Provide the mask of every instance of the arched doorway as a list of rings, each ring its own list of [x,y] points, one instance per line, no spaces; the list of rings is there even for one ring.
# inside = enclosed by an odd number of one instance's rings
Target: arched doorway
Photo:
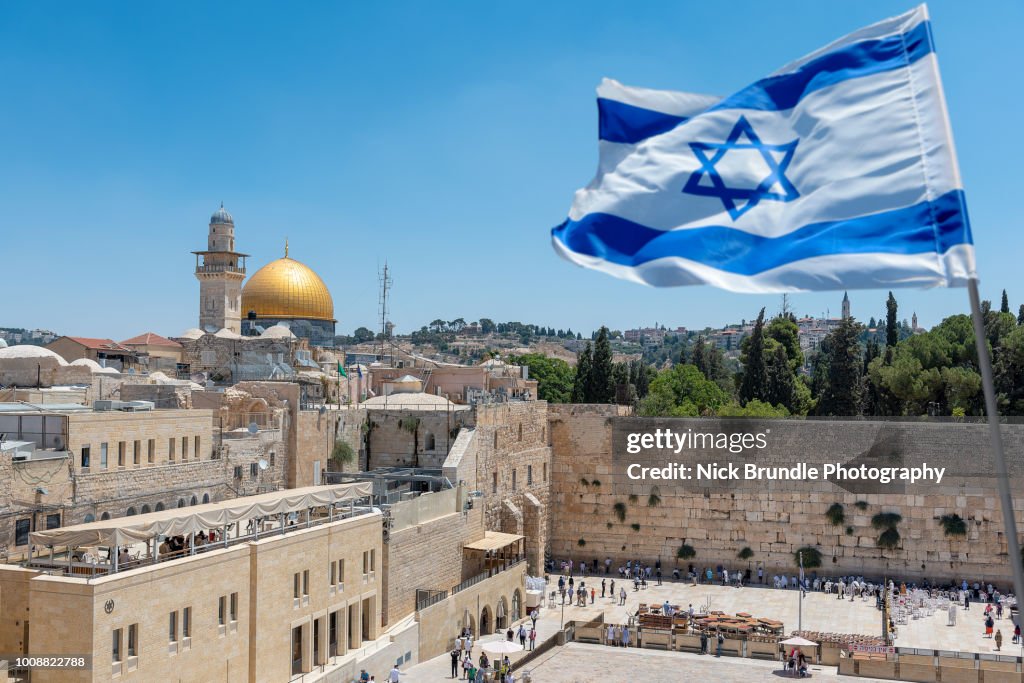
[[[190,506],[194,506],[198,504],[198,500],[197,496],[193,495],[191,498]]]
[[[496,606],[496,615],[495,624],[496,630],[502,631],[508,628],[508,607],[506,599],[503,595],[499,600]]]
[[[105,521],[110,519],[110,513],[108,512],[103,512],[100,517],[101,521]]]
[[[135,516],[136,514],[136,509],[133,507],[129,507],[127,510],[126,515],[129,516]]]
[[[141,508],[141,514],[146,514],[151,512],[151,508],[148,504],[144,504]]]
[[[163,503],[162,502],[158,502],[155,507],[155,511],[160,512],[158,511],[163,511],[165,508]]]
[[[85,515],[84,519],[84,523],[90,523],[95,521],[95,515],[89,513]]]
[[[208,504],[210,501],[210,497],[208,493],[204,493],[202,500],[203,504]]]
[[[511,606],[511,618],[512,622],[516,622],[522,618],[522,598],[520,590],[516,589],[512,595]]]
[[[484,606],[480,615],[480,628],[479,637],[493,633],[493,620],[489,606]]]

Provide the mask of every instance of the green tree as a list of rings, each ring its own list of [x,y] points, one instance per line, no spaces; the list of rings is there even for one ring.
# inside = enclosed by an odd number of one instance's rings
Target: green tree
[[[794,392],[795,379],[786,348],[780,344],[775,347],[773,357],[768,369],[768,381],[767,404],[775,406],[783,406],[789,411],[793,410],[795,397]]]
[[[780,405],[774,406],[768,403],[754,399],[742,407],[737,404],[733,403],[722,407],[717,410],[717,416],[722,417],[770,418],[782,418],[787,417],[791,414],[784,406]]]
[[[608,327],[601,326],[594,346],[592,363],[587,381],[586,403],[613,403],[615,396],[615,392],[613,380],[613,366],[611,346],[608,337]]]
[[[859,342],[860,326],[852,316],[841,321],[839,325],[828,337],[830,341],[828,379],[818,405],[818,413],[823,415],[852,416],[860,415],[862,410],[862,360]]]
[[[577,359],[576,372],[571,397],[571,403],[586,403],[588,397],[587,390],[591,373],[592,363],[592,350],[590,342],[586,342],[584,349],[577,353]]]
[[[1017,322],[1019,326],[1024,324],[1024,304],[1020,305],[1018,314],[1017,318]]]
[[[561,359],[548,357],[538,353],[531,353],[520,356],[514,356],[509,359],[512,363],[529,367],[529,377],[538,381],[538,398],[553,403],[567,403],[571,401],[574,387],[575,371],[567,362]]]
[[[898,304],[893,294],[890,290],[886,304],[886,345],[893,348],[898,342],[899,338],[897,322]]]
[[[677,365],[659,373],[651,382],[647,396],[640,403],[638,414],[646,416],[697,416],[714,413],[729,402],[729,397],[716,383],[709,380],[693,365]]]
[[[744,352],[740,358],[743,365],[743,373],[739,393],[739,401],[742,406],[752,400],[768,400],[769,394],[769,382],[768,369],[765,354],[764,323],[764,307],[759,314],[751,335],[743,341]]]
[[[1005,289],[1002,290],[1000,313],[1004,313],[1009,314],[1010,310],[1007,293]]]
[[[799,328],[794,320],[787,316],[777,316],[771,320],[765,329],[765,336],[776,341],[784,348],[791,367],[794,372],[804,364],[804,356],[800,346],[799,337]]]
[[[355,329],[353,336],[357,344],[358,343],[363,343],[371,341],[375,338],[374,332],[367,328],[362,326]]]

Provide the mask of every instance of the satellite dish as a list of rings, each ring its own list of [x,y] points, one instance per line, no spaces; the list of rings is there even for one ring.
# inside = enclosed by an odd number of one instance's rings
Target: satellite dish
[[[264,459],[260,459],[258,462],[258,466],[260,470],[266,470],[268,467],[268,461]]]
[[[258,433],[259,428],[256,422],[251,422],[247,429],[249,433],[254,435]]]

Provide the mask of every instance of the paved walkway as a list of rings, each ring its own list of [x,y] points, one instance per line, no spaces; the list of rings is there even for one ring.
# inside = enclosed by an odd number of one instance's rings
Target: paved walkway
[[[733,678],[718,678],[717,683],[736,680],[748,683],[758,671],[771,676],[772,663],[749,659],[723,658],[719,660],[687,654],[646,649],[627,651],[595,646],[600,653],[590,652],[585,644],[573,643],[544,655],[527,668],[544,674],[543,678],[534,677],[534,681],[649,681],[674,680],[674,676],[664,677],[678,658],[688,658],[686,666],[695,666],[694,673],[717,671],[734,672]],[[584,607],[564,605],[564,621],[589,621],[604,612],[606,622],[623,623],[642,601],[657,606],[666,600],[685,609],[691,602],[697,611],[705,606],[728,613],[749,612],[756,616],[784,621],[786,634],[798,629],[798,591],[755,586],[740,588],[667,582],[662,586],[651,585],[647,590],[634,591],[628,582],[626,606],[618,606],[618,599],[597,597],[595,604]],[[982,637],[982,606],[974,605],[969,612],[959,611],[956,627],[948,627],[945,613],[914,620],[899,627],[897,646],[992,653],[994,649],[993,640]],[[840,600],[822,593],[809,593],[802,604],[802,623],[805,630],[845,633],[881,634],[881,616],[873,600]],[[403,677],[403,683],[450,679],[450,656],[445,654],[409,669]],[[557,603],[542,609],[538,625],[538,643],[557,633],[563,618],[563,606]],[[1021,655],[1021,647],[1009,645],[1013,626],[1007,617],[995,623],[1005,634],[1002,654]],[[817,680],[833,680],[828,668],[815,672]],[[633,672],[637,659],[651,662]],[[474,644],[474,659],[479,659],[481,648]],[[490,635],[483,640],[502,639],[502,635]],[[622,661],[627,668],[620,670],[614,662]],[[588,669],[590,661],[598,662],[592,672]],[[514,654],[510,658],[516,662],[523,654]],[[600,597],[600,575],[595,582]],[[574,667],[578,667],[578,678],[572,678]],[[605,668],[618,673],[604,675]],[[624,584],[616,580],[616,591]],[[588,585],[594,578],[584,577]],[[649,672],[645,666],[657,669]]]

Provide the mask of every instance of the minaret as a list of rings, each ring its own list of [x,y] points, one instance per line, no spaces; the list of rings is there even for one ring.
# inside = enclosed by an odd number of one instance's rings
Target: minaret
[[[848,319],[851,317],[850,304],[848,294],[844,291],[844,296],[842,302],[842,319]]]
[[[199,327],[205,331],[214,332],[222,328],[226,328],[236,333],[241,333],[241,286],[245,276],[245,258],[249,255],[236,252],[235,247],[233,218],[222,205],[210,218],[207,250],[192,252],[197,255],[195,275],[200,282]]]
[[[918,319],[915,311],[912,315],[912,323],[911,325],[912,331],[916,332],[918,329]]]

